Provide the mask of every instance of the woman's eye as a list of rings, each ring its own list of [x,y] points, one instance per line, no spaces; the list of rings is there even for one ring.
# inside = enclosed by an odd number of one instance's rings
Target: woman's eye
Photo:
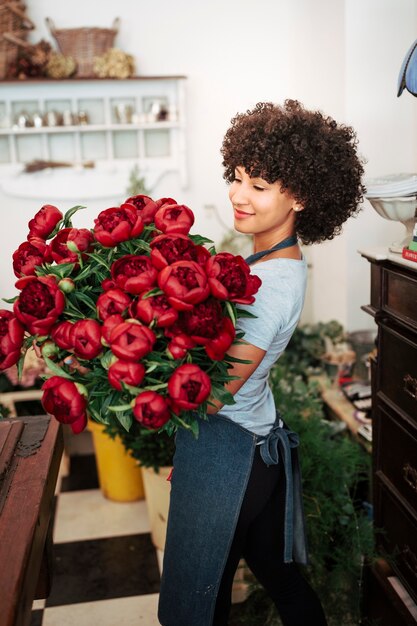
[[[241,181],[241,179],[237,177],[235,177],[233,181],[234,182],[240,183]]]
[[[258,191],[265,191],[265,188],[257,185],[254,185],[254,189],[256,189]]]

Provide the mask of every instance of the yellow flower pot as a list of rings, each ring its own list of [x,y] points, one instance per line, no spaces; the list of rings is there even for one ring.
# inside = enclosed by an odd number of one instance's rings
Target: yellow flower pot
[[[136,460],[131,457],[124,447],[119,437],[113,439],[104,433],[104,427],[100,424],[93,422],[90,419],[88,428],[92,434],[96,458],[98,475],[100,487],[102,492],[105,497],[111,500],[121,502],[130,502],[144,498],[144,490],[141,469]]]

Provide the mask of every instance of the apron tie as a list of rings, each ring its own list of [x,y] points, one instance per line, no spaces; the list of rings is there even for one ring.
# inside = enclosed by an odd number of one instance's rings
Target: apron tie
[[[288,563],[293,561],[294,517],[294,505],[293,492],[294,486],[292,462],[291,449],[299,447],[299,439],[298,435],[287,427],[278,415],[277,420],[275,424],[268,435],[260,439],[260,453],[262,458],[266,465],[277,465],[281,458],[285,476],[285,485],[286,483],[285,496],[284,529],[284,562]]]

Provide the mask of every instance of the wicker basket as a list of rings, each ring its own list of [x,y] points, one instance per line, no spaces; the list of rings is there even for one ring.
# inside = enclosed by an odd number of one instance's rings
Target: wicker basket
[[[15,61],[18,53],[19,47],[27,45],[25,41],[28,30],[33,29],[34,25],[25,13],[25,7],[23,3],[16,1],[2,2],[0,1],[0,81],[6,77],[8,66]]]
[[[108,49],[112,47],[116,34],[117,36],[120,21],[119,18],[115,18],[112,28],[89,28],[89,27],[65,29],[57,29],[50,18],[46,18],[46,22],[49,29],[56,41],[60,51],[63,55],[73,57],[77,64],[77,71],[76,76],[81,77],[92,77],[94,73],[93,69],[95,57],[103,55]]]

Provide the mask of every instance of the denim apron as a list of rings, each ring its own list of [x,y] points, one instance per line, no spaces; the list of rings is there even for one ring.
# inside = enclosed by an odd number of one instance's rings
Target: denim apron
[[[256,446],[260,444],[260,453],[264,462],[269,465],[281,463],[285,476],[284,547],[283,561],[307,563],[307,555],[300,472],[297,452],[298,436],[286,427],[278,411],[275,423],[267,437],[259,436],[220,414],[210,415],[199,423],[199,435],[197,439],[188,431],[181,429],[177,431],[166,542],[161,583],[158,617],[162,626],[212,626],[217,594],[234,535],[242,503],[251,471]],[[293,244],[295,237],[282,242],[281,247]],[[261,257],[254,255],[246,261],[251,262]],[[268,254],[271,250],[259,254]]]

